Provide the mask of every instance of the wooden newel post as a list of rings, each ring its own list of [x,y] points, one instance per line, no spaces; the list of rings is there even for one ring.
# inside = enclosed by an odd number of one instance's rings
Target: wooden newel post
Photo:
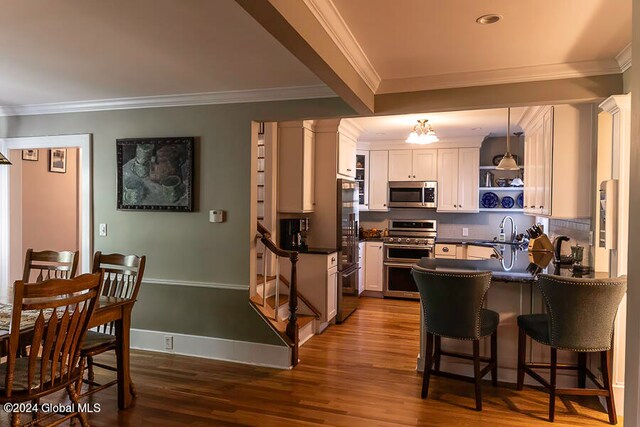
[[[289,316],[286,331],[287,336],[289,337],[294,344],[292,351],[292,366],[296,366],[298,362],[298,333],[297,314],[296,314],[298,306],[297,287],[297,270],[298,252],[292,252],[289,257],[291,264],[291,278],[289,288],[290,292],[289,299]]]

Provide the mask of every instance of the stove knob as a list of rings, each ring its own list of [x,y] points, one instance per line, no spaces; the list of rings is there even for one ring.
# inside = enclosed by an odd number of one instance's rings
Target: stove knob
[[[411,239],[407,238],[405,240],[406,243],[410,243],[411,241]]]

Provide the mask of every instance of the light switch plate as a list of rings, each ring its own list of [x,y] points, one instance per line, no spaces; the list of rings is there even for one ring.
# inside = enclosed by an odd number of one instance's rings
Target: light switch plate
[[[209,221],[213,223],[221,223],[225,221],[225,211],[221,210],[210,210],[209,213]]]
[[[107,235],[107,224],[99,224],[99,236],[102,237],[106,237]]]
[[[465,227],[463,227],[462,230],[462,236],[464,237],[468,237],[469,233],[469,228]]]

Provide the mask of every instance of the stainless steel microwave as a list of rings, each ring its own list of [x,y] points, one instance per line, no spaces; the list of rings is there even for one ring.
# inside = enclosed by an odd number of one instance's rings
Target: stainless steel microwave
[[[393,181],[389,183],[389,207],[394,208],[437,208],[437,181]]]

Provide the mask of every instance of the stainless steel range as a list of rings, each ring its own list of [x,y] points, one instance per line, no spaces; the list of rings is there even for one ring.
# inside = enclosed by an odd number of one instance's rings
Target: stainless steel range
[[[437,222],[433,220],[389,220],[388,231],[389,237],[384,237],[384,283],[383,294],[387,297],[393,297],[419,299],[419,293],[411,275],[411,266],[424,257],[432,257],[435,239],[437,235]]]

